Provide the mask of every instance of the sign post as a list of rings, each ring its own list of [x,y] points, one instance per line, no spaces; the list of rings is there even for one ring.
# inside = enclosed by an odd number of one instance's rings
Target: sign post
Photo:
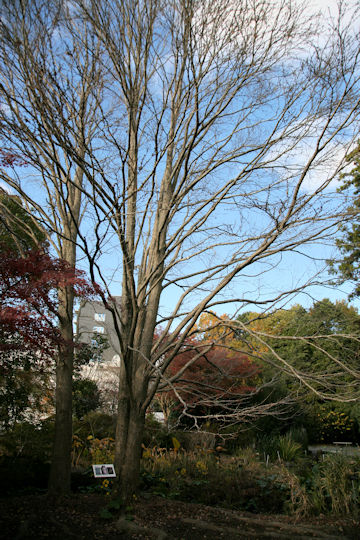
[[[99,478],[116,477],[115,469],[113,464],[94,464],[96,465],[92,465],[94,476],[95,478]]]

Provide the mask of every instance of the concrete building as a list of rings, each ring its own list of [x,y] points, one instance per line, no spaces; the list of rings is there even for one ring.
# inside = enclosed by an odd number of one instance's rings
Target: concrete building
[[[120,356],[120,351],[119,342],[115,331],[115,327],[112,313],[106,309],[102,302],[85,300],[81,303],[76,315],[76,332],[79,342],[90,344],[96,335],[100,335],[107,339],[110,347],[103,352],[103,362],[111,362],[115,356]],[[113,298],[119,310],[121,297],[115,296]]]
[[[90,361],[89,364],[82,366],[81,372],[83,377],[88,378],[96,382],[102,396],[102,408],[111,413],[116,412],[119,379],[120,357],[120,352],[119,341],[116,334],[112,313],[106,309],[102,302],[92,301],[83,301],[76,315],[76,332],[79,341],[88,344],[94,341],[96,334],[108,339],[109,347],[103,352],[101,361]],[[121,297],[113,297],[119,310],[120,301]]]

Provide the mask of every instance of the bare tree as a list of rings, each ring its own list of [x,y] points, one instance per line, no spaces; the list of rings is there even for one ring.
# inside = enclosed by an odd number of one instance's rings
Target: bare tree
[[[57,199],[51,198],[56,217],[65,204],[76,230],[76,239],[64,226],[61,231],[62,242],[76,243],[88,260],[91,277],[103,283],[105,304],[116,314],[116,304],[106,300],[112,292],[104,256],[109,251],[116,264],[111,273],[122,282],[122,305],[114,320],[119,339],[121,358],[115,464],[124,492],[134,490],[138,476],[145,413],[169,365],[193,331],[201,312],[232,301],[240,307],[253,303],[270,307],[307,284],[300,284],[274,295],[245,293],[247,279],[273,269],[287,253],[294,252],[331,238],[344,214],[341,202],[334,203],[330,184],[343,168],[344,156],[358,134],[359,86],[359,42],[340,3],[338,19],[330,21],[324,44],[318,38],[317,18],[306,19],[303,6],[287,1],[250,0],[225,3],[219,0],[125,1],[74,0],[64,4],[62,12],[65,35],[52,31],[50,40],[61,57],[61,69],[48,67],[45,90],[40,66],[34,64],[39,81],[30,69],[20,79],[28,94],[19,93],[18,72],[12,58],[27,47],[26,61],[35,62],[36,39],[8,36],[11,52],[1,56],[6,69],[1,88],[3,125],[1,133],[9,148],[15,146],[44,178],[46,186],[55,186]],[[42,213],[41,199],[34,198],[20,181],[3,174],[2,178],[35,205],[50,230],[58,230]],[[68,207],[71,191],[82,192],[88,210],[81,224]],[[161,314],[162,299],[175,288],[179,292],[171,313]],[[71,89],[85,79],[88,92],[84,114],[78,89],[70,100]],[[54,105],[43,113],[42,93],[60,103],[61,116]],[[52,180],[60,170],[65,172],[68,192]],[[16,118],[26,113],[30,102],[33,116],[29,124]],[[36,125],[32,146],[23,142]],[[230,285],[241,293],[225,296]],[[351,12],[351,22],[358,16],[354,7]],[[58,158],[52,145],[66,157]]]
[[[96,104],[102,88],[97,64],[97,51],[95,46],[89,56],[91,37],[87,32],[67,40],[68,31],[61,1],[3,1],[0,9],[1,25],[1,40],[0,57],[1,67],[0,86],[1,126],[0,133],[3,155],[8,156],[8,161],[1,169],[1,178],[18,194],[29,212],[29,220],[37,218],[37,224],[46,235],[57,256],[75,267],[76,263],[76,243],[83,210],[82,201],[83,171],[78,162],[83,159],[88,145],[96,131]],[[71,286],[59,290],[59,322],[62,340],[56,364],[56,419],[54,449],[51,472],[50,487],[54,493],[62,493],[70,490],[70,457],[72,441],[73,308],[74,304],[74,292]]]

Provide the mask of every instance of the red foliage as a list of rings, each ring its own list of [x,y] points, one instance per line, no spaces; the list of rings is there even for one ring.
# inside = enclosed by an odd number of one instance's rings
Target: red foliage
[[[260,370],[258,366],[244,354],[236,353],[225,347],[214,346],[207,352],[196,358],[205,343],[186,343],[181,351],[175,358],[169,367],[167,373],[168,379],[180,373],[174,384],[176,391],[187,404],[207,411],[211,408],[220,408],[229,406],[255,389],[256,378]],[[171,390],[171,395],[176,399],[175,392]],[[181,373],[181,370],[189,363],[186,369]]]
[[[1,252],[0,265],[0,322],[1,326],[0,341],[0,350],[19,349],[32,349],[43,354],[52,355],[56,347],[60,342],[60,337],[57,327],[57,288],[68,286],[74,288],[76,296],[89,296],[97,293],[97,285],[89,285],[82,272],[73,268],[64,261],[51,258],[48,254],[38,251],[30,251],[25,258],[21,258],[16,252]],[[12,336],[17,338],[12,340]]]

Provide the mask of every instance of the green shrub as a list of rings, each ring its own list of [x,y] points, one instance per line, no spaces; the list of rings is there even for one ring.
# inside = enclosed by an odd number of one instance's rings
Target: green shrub
[[[97,385],[95,381],[87,378],[76,378],[73,382],[73,411],[75,416],[80,419],[90,412],[95,410],[99,408],[101,404],[100,396],[100,392]]]
[[[148,447],[152,447],[157,446],[157,447],[170,449],[172,448],[172,435],[161,422],[158,421],[153,414],[147,414],[145,421],[145,427],[143,435],[143,442],[144,446]]]
[[[90,435],[94,438],[102,439],[109,437],[115,438],[116,417],[99,411],[91,411],[81,419],[74,419],[73,424],[73,433],[78,436],[81,440],[85,440]]]
[[[0,439],[0,444],[1,454],[5,455],[26,457],[43,462],[49,461],[51,459],[54,434],[54,422],[53,418],[49,418],[37,424],[25,422],[15,424],[10,430],[1,434]]]
[[[295,460],[301,456],[302,452],[302,448],[301,444],[293,440],[291,435],[289,432],[288,434],[278,437],[277,441],[277,454],[279,458],[287,462],[290,462]]]
[[[302,445],[294,440],[293,440],[291,432],[287,433],[288,434],[277,436],[264,436],[259,439],[257,443],[257,448],[262,459],[273,461],[280,459],[289,462],[297,459],[303,454]]]

